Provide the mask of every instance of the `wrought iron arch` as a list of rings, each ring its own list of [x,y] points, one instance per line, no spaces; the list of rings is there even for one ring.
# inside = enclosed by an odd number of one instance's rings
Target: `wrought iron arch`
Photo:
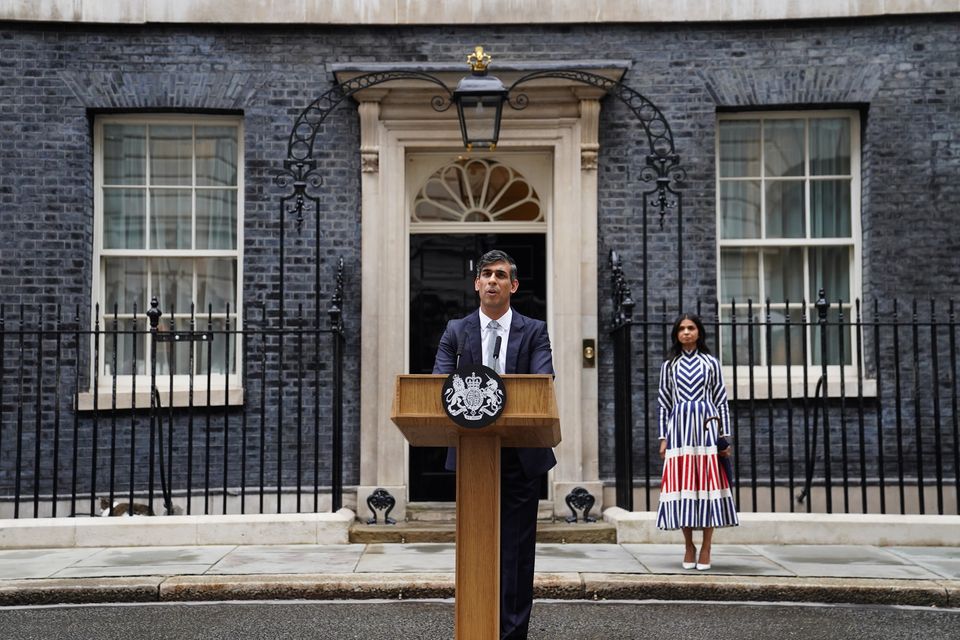
[[[332,111],[355,93],[383,83],[399,80],[419,80],[438,85],[446,95],[437,95],[432,98],[431,105],[438,112],[446,111],[452,104],[452,93],[442,80],[427,73],[412,71],[389,71],[368,73],[338,84],[316,99],[299,114],[290,132],[287,147],[287,157],[281,170],[277,171],[274,177],[275,184],[284,190],[292,187],[292,191],[280,197],[279,248],[280,277],[279,282],[279,318],[282,326],[284,318],[285,282],[285,238],[286,216],[294,213],[297,232],[302,231],[304,216],[311,208],[317,217],[315,233],[315,250],[319,251],[321,232],[319,221],[319,198],[307,192],[322,187],[323,181],[314,158],[315,141],[323,123]],[[319,257],[314,264],[315,277],[314,296],[319,301],[320,284]]]
[[[642,312],[646,320],[648,297],[647,278],[648,272],[648,231],[647,226],[648,204],[658,210],[660,229],[668,209],[676,208],[677,246],[678,307],[682,308],[683,288],[682,195],[678,188],[686,180],[686,170],[680,163],[679,155],[676,151],[671,127],[661,110],[650,100],[638,92],[622,83],[594,73],[578,70],[543,70],[529,73],[516,80],[507,90],[511,96],[517,86],[539,79],[550,78],[564,79],[600,88],[626,105],[640,122],[647,136],[649,150],[639,176],[644,182],[653,183],[652,188],[642,194],[643,213],[641,222],[642,228]],[[526,108],[529,102],[526,94],[520,93],[508,100],[511,107],[518,110]]]
[[[530,72],[518,79],[508,88],[508,103],[515,111],[528,107],[529,99],[525,93],[513,94],[517,87],[536,80],[550,78],[563,79],[600,88],[625,104],[640,122],[647,136],[648,150],[640,175],[643,182],[654,183],[650,190],[643,192],[642,238],[643,288],[642,300],[644,316],[647,308],[647,221],[648,205],[658,209],[661,229],[667,211],[675,207],[677,212],[678,298],[681,308],[683,297],[682,223],[682,196],[678,187],[686,179],[686,170],[682,167],[675,146],[671,127],[660,109],[642,94],[618,81],[588,71],[555,69]],[[431,98],[431,106],[438,112],[446,111],[453,103],[453,93],[440,78],[424,72],[400,70],[368,73],[338,84],[316,99],[299,114],[290,132],[284,169],[277,172],[274,181],[279,187],[293,190],[280,198],[280,281],[279,286],[281,323],[283,318],[284,284],[284,236],[287,214],[295,214],[297,230],[301,232],[305,213],[311,209],[319,217],[319,197],[310,195],[309,191],[319,189],[323,182],[314,159],[314,149],[317,136],[323,123],[332,111],[355,93],[377,85],[397,80],[418,80],[438,86],[444,92]],[[319,266],[315,265],[315,295],[319,295]],[[319,249],[320,233],[319,219],[316,227],[316,245]]]

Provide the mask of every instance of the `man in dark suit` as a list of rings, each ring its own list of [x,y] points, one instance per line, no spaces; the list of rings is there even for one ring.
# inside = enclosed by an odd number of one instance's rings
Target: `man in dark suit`
[[[480,308],[464,318],[450,321],[440,341],[433,370],[433,374],[450,374],[456,369],[458,349],[461,345],[459,364],[485,364],[503,373],[553,374],[551,346],[545,323],[522,315],[511,308],[509,299],[519,286],[515,261],[504,252],[493,249],[479,259],[476,270],[475,287],[480,299]],[[543,475],[557,463],[551,448],[503,448],[501,452],[500,575],[500,640],[526,639],[532,606],[537,514],[540,486]],[[452,470],[455,463],[455,451],[449,450],[446,467]],[[502,338],[499,353],[493,353],[498,335]]]

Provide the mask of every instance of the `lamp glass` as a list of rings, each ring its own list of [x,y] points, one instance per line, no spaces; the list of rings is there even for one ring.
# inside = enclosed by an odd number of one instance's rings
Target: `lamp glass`
[[[492,146],[496,144],[498,138],[500,118],[503,100],[500,95],[480,95],[472,96],[466,95],[460,97],[458,107],[465,146]]]

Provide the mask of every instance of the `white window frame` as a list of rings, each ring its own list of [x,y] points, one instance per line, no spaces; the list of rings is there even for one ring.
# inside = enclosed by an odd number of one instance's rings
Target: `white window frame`
[[[715,142],[715,200],[717,287],[718,295],[723,297],[721,255],[724,248],[801,248],[840,246],[851,248],[848,301],[844,308],[844,317],[848,322],[855,323],[856,301],[862,299],[861,154],[860,114],[857,110],[826,109],[822,110],[754,111],[717,114]],[[805,126],[804,147],[804,172],[802,176],[769,178],[763,174],[764,160],[764,120],[811,119],[850,118],[850,150],[851,236],[849,240],[840,238],[765,238],[766,212],[766,190],[763,184],[769,179],[803,181],[807,235],[810,228],[810,154],[809,123]],[[720,122],[735,120],[760,120],[760,158],[761,176],[721,178]],[[738,180],[759,180],[761,203],[761,238],[727,239],[722,237],[722,182]],[[791,365],[788,377],[787,365],[773,365],[769,367],[772,386],[768,383],[768,364],[753,365],[753,397],[788,398],[787,380],[791,381],[789,395],[796,397],[814,393],[816,384],[822,372],[821,365],[812,363],[812,350],[818,347],[811,330],[808,340],[809,353],[803,355],[803,363]],[[841,368],[846,380],[846,394],[857,393],[857,369],[863,370],[863,362],[856,362],[856,334],[853,326],[846,338],[852,364],[827,366],[829,396],[839,396]],[[750,365],[737,363],[737,398],[750,397]],[[753,300],[754,316],[762,320],[766,313],[766,297],[762,262],[760,263],[759,300]],[[803,330],[801,323],[801,300],[791,301],[790,310],[797,330]],[[806,300],[808,324],[817,322],[816,298]],[[756,359],[765,359],[766,331],[760,323],[760,351]],[[876,395],[875,381],[864,378],[864,396]],[[727,384],[733,384],[733,365],[724,363],[722,370]],[[803,292],[810,292],[809,271],[804,263]],[[831,309],[835,309],[837,294],[827,291]],[[738,318],[749,320],[740,314],[747,301],[737,300]],[[730,309],[730,301],[720,298],[720,309]],[[716,346],[719,354],[723,344],[722,335],[717,335]],[[772,310],[784,310],[783,302],[770,304]],[[833,179],[846,176],[817,175],[816,179]],[[804,389],[804,368],[808,377],[808,389]],[[728,329],[721,326],[721,334]]]
[[[91,356],[89,392],[80,394],[77,405],[80,410],[93,410],[95,391],[99,409],[112,407],[114,378],[106,369],[105,347],[113,325],[112,310],[105,308],[104,257],[142,256],[147,258],[206,257],[227,257],[236,259],[236,308],[231,310],[231,332],[242,328],[242,309],[244,202],[244,141],[243,120],[241,116],[219,116],[195,114],[146,114],[106,114],[97,116],[94,123],[94,210],[93,266],[91,312],[91,330],[95,328],[96,312],[99,303],[101,340],[99,361],[94,363]],[[108,124],[203,126],[235,126],[237,130],[237,215],[236,248],[232,250],[160,249],[103,249],[104,215],[103,203],[104,171],[104,126]],[[231,355],[235,371],[226,376],[220,372],[211,374],[209,382],[211,393],[207,399],[207,375],[199,372],[193,377],[193,402],[195,406],[216,405],[242,403],[242,354],[241,341],[238,334]],[[150,407],[150,339],[146,339],[144,359],[147,373],[116,375],[117,408]],[[189,404],[190,374],[173,375],[173,394],[170,398],[170,374],[157,374],[157,385],[163,406],[185,406]],[[205,310],[196,309],[196,331],[206,331],[208,316]],[[149,305],[152,282],[147,276],[146,308],[137,310],[138,318],[144,318]],[[171,321],[170,310],[161,299],[162,323]],[[121,331],[128,327],[132,313],[119,314]],[[190,318],[190,310],[177,309],[175,319]],[[223,320],[227,315],[222,310],[213,314],[214,321]],[[195,203],[197,190],[205,187],[190,184]],[[98,368],[98,389],[94,389],[94,367]],[[206,343],[195,342],[195,349],[206,349]],[[149,243],[149,223],[143,231]],[[196,234],[196,225],[192,224],[192,233]],[[191,161],[196,162],[195,150]],[[149,145],[146,158],[149,164]],[[196,300],[195,289],[191,299]]]

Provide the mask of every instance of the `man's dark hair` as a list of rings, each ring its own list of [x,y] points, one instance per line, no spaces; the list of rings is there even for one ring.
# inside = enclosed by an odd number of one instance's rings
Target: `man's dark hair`
[[[500,250],[491,250],[482,255],[479,259],[476,266],[476,277],[479,278],[480,274],[484,267],[497,262],[506,261],[510,266],[510,277],[511,281],[517,281],[517,269],[516,264],[512,257]]]

